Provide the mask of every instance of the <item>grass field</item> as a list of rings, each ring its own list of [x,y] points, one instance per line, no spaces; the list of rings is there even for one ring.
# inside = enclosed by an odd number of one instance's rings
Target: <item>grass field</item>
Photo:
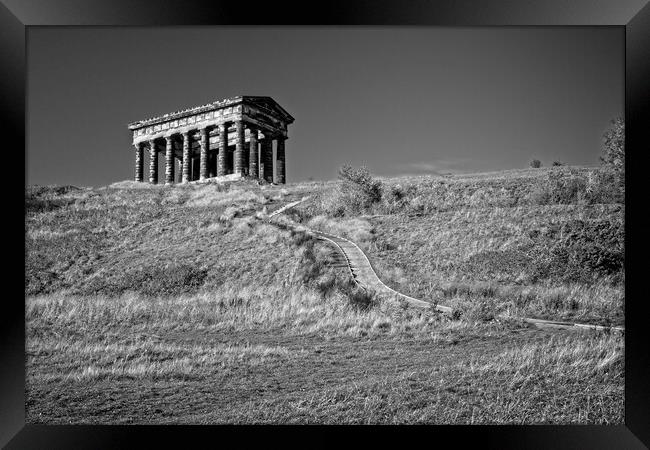
[[[303,217],[311,226],[351,238],[368,254],[376,271],[388,285],[409,295],[461,308],[479,304],[491,315],[507,312],[513,315],[621,326],[624,320],[624,206],[618,202],[598,203],[576,200],[559,203],[540,204],[535,198],[540,180],[555,172],[570,178],[574,172],[589,174],[589,169],[533,169],[448,177],[416,177],[384,180],[387,192],[396,185],[405,194],[400,204],[380,205],[380,214],[336,218],[328,217],[312,206],[304,207]]]
[[[263,187],[251,182],[164,187],[122,182],[103,188],[29,187],[26,193],[26,372],[27,422],[37,423],[623,423],[623,338],[605,333],[551,332],[490,320],[490,312],[507,309],[513,314],[534,313],[543,317],[622,322],[623,284],[621,273],[597,274],[593,280],[563,279],[563,274],[510,262],[511,266],[495,264],[486,255],[502,260],[501,252],[518,251],[528,256],[564,238],[562,225],[579,219],[609,232],[623,219],[621,204],[532,205],[520,200],[530,193],[531,180],[545,176],[544,170],[509,173],[383,180],[385,184],[416,185],[403,203],[368,216],[335,216],[318,209],[319,201],[336,183],[308,183]],[[462,312],[455,320],[427,311],[405,309],[381,299],[359,297],[345,270],[331,265],[333,251],[320,241],[261,221],[260,211],[269,211],[309,194],[316,200],[288,215],[292,219],[350,236],[368,252],[373,265],[388,284],[419,298],[439,297]]]

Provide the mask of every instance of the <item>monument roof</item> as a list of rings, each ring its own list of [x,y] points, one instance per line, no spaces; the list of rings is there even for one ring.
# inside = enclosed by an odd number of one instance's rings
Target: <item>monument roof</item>
[[[189,108],[134,122],[128,124],[128,129],[137,129],[146,126],[208,111],[216,110],[243,103],[254,105],[259,108],[269,110],[272,114],[282,116],[287,123],[294,123],[294,118],[274,100],[270,97],[264,96],[235,96],[228,98],[215,101],[199,106]]]

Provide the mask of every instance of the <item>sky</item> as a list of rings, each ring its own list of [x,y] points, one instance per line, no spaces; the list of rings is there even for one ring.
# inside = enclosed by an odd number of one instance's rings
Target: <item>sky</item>
[[[96,186],[133,178],[134,152],[127,123],[238,95],[271,96],[296,119],[289,127],[286,145],[287,182],[334,179],[341,164],[364,165],[375,175],[460,173],[525,168],[533,158],[547,166],[556,160],[572,165],[598,165],[602,135],[613,118],[624,114],[624,29],[620,27],[258,27],[215,26],[211,27],[28,27],[26,184]]]

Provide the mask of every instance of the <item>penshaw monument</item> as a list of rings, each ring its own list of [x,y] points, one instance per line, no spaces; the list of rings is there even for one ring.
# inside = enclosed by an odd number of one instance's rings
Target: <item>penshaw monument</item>
[[[270,97],[252,96],[238,96],[127,124],[132,133],[135,150],[135,181],[144,182],[144,155],[146,150],[149,156],[149,183],[158,183],[159,153],[164,157],[165,184],[203,180],[215,177],[234,177],[249,176],[280,184],[286,183],[285,142],[288,137],[287,128],[295,119]]]

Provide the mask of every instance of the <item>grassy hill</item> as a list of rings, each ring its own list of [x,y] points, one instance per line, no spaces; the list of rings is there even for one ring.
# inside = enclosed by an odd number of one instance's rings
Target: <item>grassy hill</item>
[[[434,300],[464,309],[476,306],[489,317],[507,311],[513,315],[604,324],[622,324],[624,316],[624,209],[622,199],[589,185],[596,169],[562,167],[549,169],[533,169],[441,177],[407,177],[382,180],[384,195],[368,214],[343,214],[339,217],[331,217],[332,206],[327,203],[337,194],[329,193],[311,205],[301,206],[300,218],[316,228],[337,233],[353,239],[368,253],[376,271],[391,287],[415,297]]]
[[[361,212],[341,210],[338,182],[268,186],[249,181],[168,187],[122,182],[104,188],[30,187],[26,190],[26,232],[27,420],[31,423],[362,423],[623,423],[623,339],[602,333],[544,332],[491,319],[497,311],[603,322],[623,321],[622,205],[612,198],[598,204],[586,186],[557,200],[548,183],[590,176],[590,169],[561,168],[455,176],[382,179],[381,199]],[[265,222],[262,215],[308,194],[313,199],[288,212],[286,219],[348,236],[364,248],[380,276],[391,286],[416,297],[436,299],[457,309],[454,321],[430,311],[411,310],[359,292],[334,257],[332,249],[303,233]],[[581,261],[585,248],[592,257]]]

